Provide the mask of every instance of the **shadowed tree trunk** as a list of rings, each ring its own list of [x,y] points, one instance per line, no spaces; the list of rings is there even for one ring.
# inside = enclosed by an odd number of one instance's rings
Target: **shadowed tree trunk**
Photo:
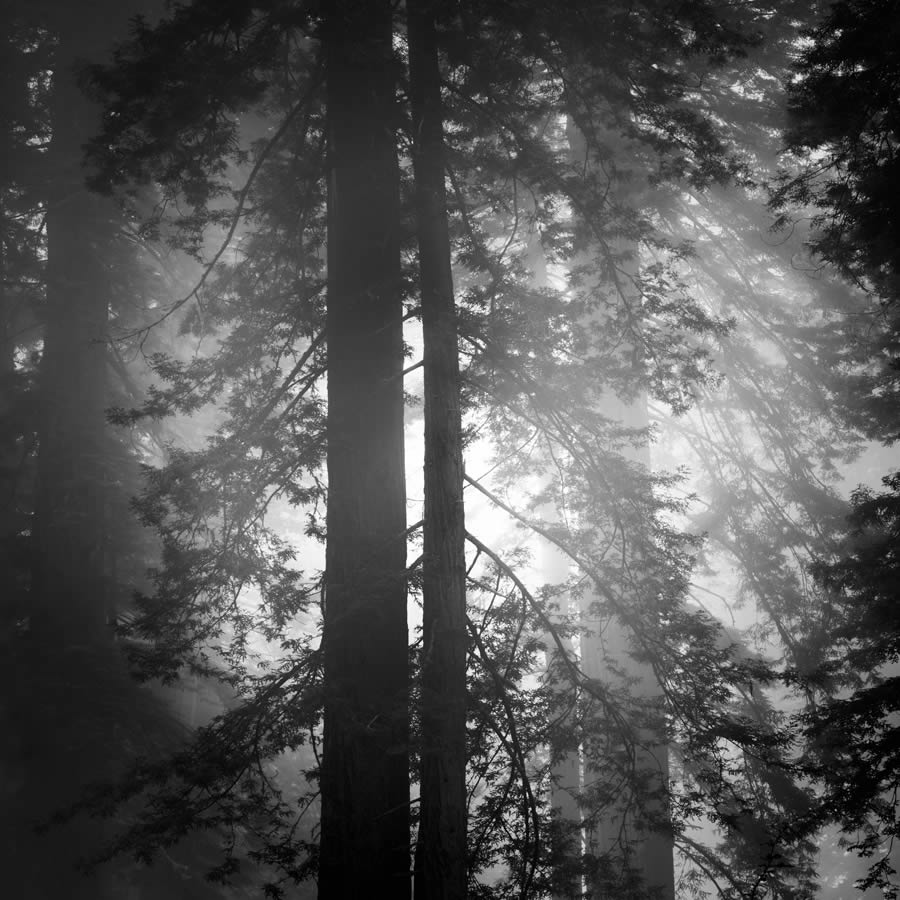
[[[402,898],[410,895],[410,843],[408,724],[408,653],[406,568],[402,303],[399,236],[399,175],[394,127],[396,67],[393,57],[391,3],[386,0],[337,0],[326,7],[323,35],[326,64],[329,168],[328,203],[328,479],[326,589],[323,641],[325,697],[319,897],[324,900],[371,896]]]
[[[17,835],[16,886],[9,889],[19,898],[42,898],[62,894],[74,900],[104,897],[106,874],[88,877],[73,868],[79,859],[97,852],[105,827],[85,818],[35,837],[31,827],[77,799],[87,784],[115,775],[124,751],[115,736],[125,717],[123,697],[129,682],[107,626],[107,600],[105,596],[103,498],[106,489],[103,456],[106,396],[106,330],[112,283],[105,251],[119,235],[119,217],[115,204],[87,192],[81,147],[99,125],[97,111],[77,87],[75,68],[79,61],[99,58],[116,35],[124,32],[125,18],[120,4],[96,4],[88,17],[80,7],[59,6],[46,11],[48,32],[55,34],[50,105],[51,140],[46,159],[44,190],[47,252],[43,347],[39,375],[37,421],[38,444],[31,587],[27,632],[14,651],[22,657],[16,668],[12,713],[21,738],[22,780],[9,806],[19,810]]]
[[[467,892],[466,845],[466,589],[462,440],[457,329],[446,209],[443,119],[434,19],[435,5],[427,0],[411,0],[407,3],[410,71],[410,92],[415,140],[414,165],[424,351],[425,477],[424,483],[423,632],[421,687],[421,800],[415,871],[416,900],[464,900]]]

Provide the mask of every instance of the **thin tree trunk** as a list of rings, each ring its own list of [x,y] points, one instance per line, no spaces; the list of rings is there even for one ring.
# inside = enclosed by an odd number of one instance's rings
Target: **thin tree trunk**
[[[323,640],[325,695],[319,898],[326,900],[366,897],[409,897],[411,888],[408,723],[408,674],[402,305],[399,232],[399,173],[394,129],[396,68],[392,50],[392,17],[390,0],[337,0],[326,5],[323,39],[326,62],[329,167],[328,204],[328,479],[326,589]]]
[[[466,848],[466,588],[462,440],[457,329],[446,206],[443,122],[433,4],[425,0],[411,0],[407,3],[410,71],[410,94],[415,141],[413,158],[414,166],[424,351],[425,443],[423,590],[423,639],[421,689],[421,773],[420,817],[415,869],[416,900],[465,900],[467,885]]]

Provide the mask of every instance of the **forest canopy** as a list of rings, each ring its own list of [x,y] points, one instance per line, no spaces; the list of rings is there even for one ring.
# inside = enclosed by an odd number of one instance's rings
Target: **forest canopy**
[[[531,2],[527,0],[251,0],[69,5],[44,0],[5,11],[3,134],[0,454],[4,764],[12,775],[2,843],[16,897],[119,897],[522,898],[824,898],[896,895],[898,476],[879,449],[897,439],[898,3]]]

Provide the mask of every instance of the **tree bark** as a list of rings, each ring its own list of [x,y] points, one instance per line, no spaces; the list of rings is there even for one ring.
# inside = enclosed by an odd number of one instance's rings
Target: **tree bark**
[[[328,479],[326,583],[323,641],[325,693],[319,897],[323,900],[370,896],[409,897],[411,888],[408,723],[408,673],[402,304],[400,257],[399,173],[394,123],[396,71],[392,48],[392,14],[389,0],[336,0],[326,6],[322,35],[326,66],[329,173],[328,196]]]
[[[413,151],[424,353],[425,431],[423,586],[423,640],[421,686],[421,730],[420,816],[415,868],[415,895],[418,900],[465,900],[467,889],[466,844],[466,585],[462,439],[457,327],[446,207],[443,120],[433,4],[425,0],[411,0],[407,3],[410,76],[410,95],[415,145]]]

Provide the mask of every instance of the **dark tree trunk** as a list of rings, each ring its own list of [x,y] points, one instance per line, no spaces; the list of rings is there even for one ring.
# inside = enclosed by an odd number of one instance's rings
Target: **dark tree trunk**
[[[467,889],[466,844],[466,611],[462,442],[457,331],[446,207],[443,120],[433,4],[425,0],[409,0],[407,5],[416,202],[424,350],[425,412],[425,482],[423,579],[423,640],[421,686],[421,784],[420,817],[415,869],[416,900],[465,900]]]
[[[336,0],[326,6],[323,39],[326,58],[329,169],[328,204],[328,479],[326,593],[323,640],[325,697],[319,897],[328,900],[373,896],[401,898],[411,895],[408,720],[408,671],[402,307],[399,232],[399,174],[394,126],[396,69],[392,48],[392,17],[390,0]]]
[[[38,386],[37,431],[38,442],[29,627],[14,649],[17,660],[11,709],[19,739],[20,779],[9,805],[15,818],[17,857],[6,870],[15,873],[13,893],[21,898],[40,898],[62,894],[73,899],[105,897],[106,872],[88,878],[74,868],[78,859],[96,854],[104,837],[103,825],[84,816],[37,837],[31,827],[76,800],[88,784],[115,775],[124,754],[115,736],[124,721],[127,704],[120,701],[130,684],[106,623],[103,498],[106,489],[103,458],[106,396],[106,336],[111,287],[107,249],[117,240],[120,219],[115,204],[90,194],[83,183],[82,146],[99,124],[97,110],[78,89],[74,68],[79,59],[99,59],[116,34],[124,33],[126,9],[111,3],[87,16],[79,6],[48,8],[46,26],[58,39],[52,62],[51,143],[47,154],[45,192],[47,252],[43,347]]]

